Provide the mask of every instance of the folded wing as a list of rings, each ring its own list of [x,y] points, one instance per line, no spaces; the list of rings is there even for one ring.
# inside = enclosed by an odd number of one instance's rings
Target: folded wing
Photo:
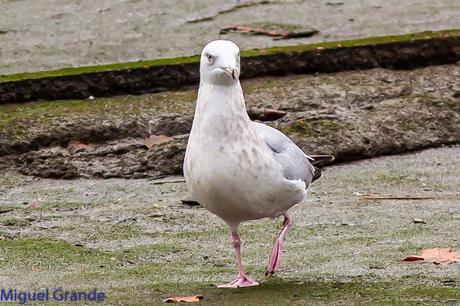
[[[275,160],[282,166],[284,177],[289,180],[298,180],[300,179],[305,182],[307,188],[311,182],[317,179],[321,176],[321,172],[312,165],[313,158],[308,156],[293,142],[285,135],[281,132],[267,125],[257,122],[253,122],[255,128],[259,136],[264,140],[267,145],[267,150],[270,150]]]

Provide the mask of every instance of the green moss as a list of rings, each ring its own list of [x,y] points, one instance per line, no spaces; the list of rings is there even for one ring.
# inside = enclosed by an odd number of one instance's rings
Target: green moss
[[[10,267],[14,267],[18,271],[46,271],[48,273],[57,269],[63,272],[66,270],[75,270],[76,266],[83,264],[92,266],[96,263],[112,263],[114,255],[107,252],[86,249],[58,241],[39,239],[24,239],[20,240],[10,240],[0,241],[0,257],[3,258],[2,265],[6,264]]]
[[[173,58],[165,58],[161,59],[122,63],[92,66],[87,66],[71,68],[65,68],[56,70],[14,74],[10,75],[4,75],[0,76],[0,82],[7,82],[28,79],[34,79],[75,75],[101,72],[108,71],[125,70],[130,69],[147,68],[156,66],[167,65],[194,63],[199,60],[199,56],[192,56]]]
[[[10,205],[0,205],[0,214],[6,213],[14,210],[15,208],[14,206]]]
[[[94,286],[107,293],[107,303],[111,305],[145,305],[146,301],[150,304],[161,304],[163,299],[171,295],[203,294],[206,298],[205,304],[234,305],[359,304],[405,304],[415,302],[426,303],[449,300],[460,300],[460,294],[455,286],[445,286],[441,280],[433,279],[425,283],[421,277],[391,278],[380,279],[379,276],[351,277],[339,281],[324,274],[310,274],[306,277],[298,278],[263,278],[261,268],[248,267],[262,282],[262,286],[235,290],[220,290],[213,286],[226,276],[231,277],[234,272],[233,264],[223,267],[214,265],[210,262],[200,262],[200,256],[192,252],[188,244],[179,244],[175,241],[148,245],[139,245],[135,247],[108,252],[78,247],[58,241],[39,239],[24,239],[0,241],[0,259],[4,268],[2,272],[5,277],[14,272],[16,281],[23,274],[28,279],[39,279],[39,286],[44,287],[62,286],[86,289]],[[374,259],[365,265],[385,268],[386,262]],[[334,261],[334,256],[321,258],[321,261]],[[347,242],[359,244],[361,239],[348,240]],[[452,276],[452,282],[457,282],[458,278]],[[24,285],[31,283],[23,280]]]
[[[268,55],[289,52],[301,52],[321,48],[328,49],[340,47],[351,47],[367,45],[384,44],[417,40],[423,40],[451,36],[460,36],[460,30],[456,29],[451,30],[437,31],[429,31],[399,35],[393,35],[373,37],[339,41],[325,42],[310,44],[291,46],[276,47],[264,49],[259,49],[247,50],[242,52],[242,57],[247,57],[263,55]]]
[[[26,226],[30,223],[27,220],[15,218],[8,218],[1,220],[0,223],[5,226]]]
[[[125,250],[125,253],[135,257],[138,258],[145,255],[147,253],[163,254],[167,254],[183,252],[187,250],[186,246],[183,246],[179,244],[167,243],[154,243],[156,244],[141,245]]]
[[[82,209],[86,208],[88,204],[87,203],[79,202],[42,202],[44,203],[40,203],[33,209],[39,212],[60,211],[71,210]],[[47,196],[50,192],[40,191],[36,191],[37,196],[38,195],[42,195]],[[96,203],[92,202],[90,206],[96,206]],[[56,192],[57,191],[52,191],[52,193]]]
[[[427,232],[431,232],[430,229],[419,224],[408,224],[406,227],[395,230],[392,234],[393,237],[400,238],[414,238],[418,236],[427,235]]]
[[[277,23],[265,22],[255,22],[257,23],[252,23],[246,24],[244,25],[254,28],[259,28],[270,31],[282,30],[285,31],[293,31],[302,29],[302,26],[294,24]]]
[[[441,108],[446,107],[453,107],[460,108],[460,98],[446,99],[433,99],[432,97],[422,96],[420,100],[419,101],[430,106],[439,107]]]
[[[140,229],[133,225],[117,225],[113,226],[107,225],[95,224],[95,228],[92,230],[93,234],[88,238],[93,241],[110,240],[117,240],[134,238],[142,236],[141,235]]]
[[[378,170],[371,174],[362,174],[350,176],[345,179],[351,184],[356,186],[368,184],[370,183],[375,184],[380,184],[384,183],[388,186],[410,186],[415,188],[420,187],[423,180],[425,188],[435,188],[442,187],[433,180],[427,180],[427,174],[423,172],[419,171],[410,171],[406,169],[388,165],[388,168],[384,170]]]
[[[403,257],[400,258],[402,258],[406,256],[410,254],[415,254],[417,250],[422,249],[423,247],[423,245],[418,243],[413,243],[409,241],[403,243],[397,247],[397,252],[399,252]],[[392,236],[398,236],[393,233],[392,232]],[[400,237],[395,237],[398,238],[402,238]]]
[[[26,176],[21,174],[16,171],[6,170],[2,170],[0,173],[0,193],[9,190],[10,188],[23,186],[24,185],[31,181],[31,177]],[[28,203],[23,201],[19,201],[13,204],[11,203],[7,205],[4,201],[0,201],[1,205],[12,206],[16,209],[21,210],[25,208]],[[3,135],[0,127],[0,140]]]
[[[317,120],[297,120],[287,125],[280,127],[281,131],[287,134],[300,134],[304,136],[313,136],[318,137],[330,135],[331,132],[337,132],[341,130],[346,130],[350,131],[353,129],[350,123],[339,120],[323,119]]]
[[[119,127],[121,122],[131,122],[138,121],[139,116],[145,117],[159,113],[189,113],[193,108],[196,97],[196,91],[184,91],[152,94],[143,96],[126,96],[111,98],[100,98],[93,100],[38,101],[25,104],[12,104],[0,105],[0,134],[8,135],[12,142],[18,142],[27,141],[32,136],[43,131],[51,135],[66,134],[65,128],[69,126],[89,126],[104,119],[105,125],[110,124],[115,127]]]
[[[377,242],[378,242],[375,238],[368,236],[353,236],[355,237],[351,237],[344,240],[343,242],[349,243],[355,245],[364,246],[362,245],[369,246]]]
[[[0,231],[0,241],[3,240],[11,240],[13,239],[13,235],[5,231],[1,230]]]
[[[166,232],[162,233],[162,236],[166,238],[170,238],[191,239],[198,239],[202,237],[212,238],[219,237],[224,237],[229,234],[228,228],[226,227],[215,227],[214,229],[210,229],[203,231],[186,231],[170,232]]]
[[[402,281],[386,282],[368,282],[359,278],[354,278],[348,282],[337,282],[320,280],[301,282],[295,280],[283,281],[275,279],[265,283],[261,286],[234,290],[226,290],[216,289],[211,286],[200,285],[191,282],[186,285],[179,283],[146,284],[142,286],[132,286],[117,290],[114,294],[120,303],[128,303],[132,305],[143,305],[147,299],[153,304],[161,304],[162,299],[171,295],[203,294],[207,299],[202,304],[209,305],[304,305],[343,304],[347,305],[384,304],[392,305],[397,304],[428,303],[450,300],[458,300],[460,296],[457,288],[447,288],[440,285],[431,286],[425,285],[420,286],[408,285]]]
[[[326,42],[302,45],[277,47],[262,49],[245,50],[241,52],[241,57],[249,57],[265,55],[269,55],[287,52],[300,52],[322,48],[328,49],[330,48],[360,46],[370,44],[382,44],[407,41],[416,40],[420,40],[450,36],[460,36],[460,30],[454,29],[434,32],[430,31],[409,34],[374,37],[349,40],[330,42]],[[0,82],[7,82],[28,79],[33,79],[55,77],[84,74],[118,70],[146,68],[164,65],[170,65],[190,63],[196,63],[200,60],[198,55],[185,57],[171,58],[114,64],[95,66],[88,66],[72,68],[66,68],[57,70],[28,73],[24,73],[0,76]]]
[[[303,133],[308,132],[307,126],[303,120],[295,120],[288,128],[288,130],[294,132]]]

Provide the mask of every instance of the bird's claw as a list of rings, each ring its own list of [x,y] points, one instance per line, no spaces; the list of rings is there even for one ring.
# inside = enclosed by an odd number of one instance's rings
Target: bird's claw
[[[255,281],[248,277],[249,276],[243,275],[245,276],[238,276],[236,279],[229,283],[221,285],[218,285],[217,288],[237,288],[254,286],[258,286],[259,284],[259,282]]]
[[[268,269],[265,273],[266,278],[267,277],[269,277],[274,276],[272,275],[276,272],[274,271],[268,271]]]

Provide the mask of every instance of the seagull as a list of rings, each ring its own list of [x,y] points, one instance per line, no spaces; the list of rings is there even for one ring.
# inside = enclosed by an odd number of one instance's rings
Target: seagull
[[[268,260],[266,275],[272,275],[280,265],[283,239],[292,225],[292,219],[288,211],[293,206],[303,201],[310,183],[322,176],[320,170],[315,167],[315,158],[308,156],[283,133],[265,124],[251,121],[247,113],[242,87],[239,81],[240,69],[240,54],[238,46],[233,42],[225,40],[216,40],[207,44],[202,51],[200,61],[200,82],[194,118],[187,146],[184,163],[184,176],[193,198],[228,224],[231,230],[231,237],[236,256],[238,275],[232,282],[217,287],[222,288],[233,288],[255,286],[260,284],[248,276],[243,266],[241,254],[241,241],[237,231],[240,223],[245,221],[284,216],[283,227],[275,242]],[[330,155],[316,156],[321,161],[334,159]]]

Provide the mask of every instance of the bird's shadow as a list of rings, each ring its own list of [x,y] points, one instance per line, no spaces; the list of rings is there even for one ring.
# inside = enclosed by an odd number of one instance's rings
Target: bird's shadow
[[[354,294],[357,284],[353,282],[337,282],[315,281],[289,280],[285,280],[277,278],[270,278],[262,282],[259,286],[231,289],[212,288],[208,293],[207,299],[221,302],[225,305],[227,301],[231,301],[236,305],[248,303],[252,305],[252,303],[258,303],[264,305],[268,303],[277,305],[277,304],[299,300],[304,301],[326,301],[330,298],[343,295]]]

